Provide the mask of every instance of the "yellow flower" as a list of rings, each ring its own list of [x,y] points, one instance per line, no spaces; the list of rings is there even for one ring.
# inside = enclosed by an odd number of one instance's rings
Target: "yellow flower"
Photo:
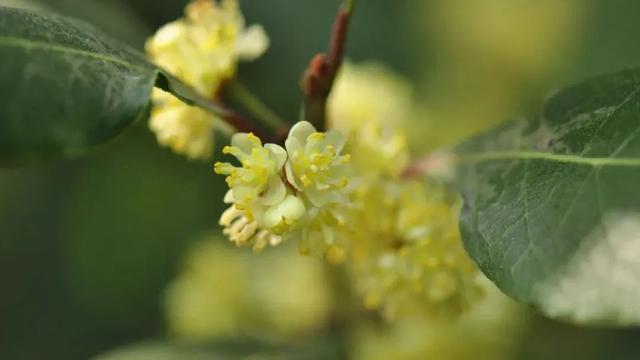
[[[154,107],[151,113],[149,127],[155,133],[159,143],[164,146],[170,147],[175,153],[182,154],[191,159],[205,159],[210,157],[213,149],[214,135],[214,123],[219,120],[213,115],[199,108],[187,105],[172,95],[159,89],[154,89],[152,96]]]
[[[295,196],[289,193],[280,203],[270,207],[265,210],[263,216],[259,222],[265,228],[277,234],[283,234],[296,226],[297,222],[306,214],[306,208],[302,200]]]
[[[225,200],[233,205],[220,217],[220,223],[224,228],[223,233],[238,245],[252,244],[255,250],[260,250],[269,245],[276,245],[287,239],[299,240],[301,252],[324,254],[335,263],[345,258],[345,243],[343,235],[347,220],[349,206],[347,189],[348,157],[340,154],[344,144],[344,137],[337,131],[318,133],[309,122],[301,122],[293,126],[285,143],[286,149],[274,144],[264,144],[252,134],[236,134],[232,139],[232,146],[225,147],[224,152],[236,156],[241,163],[240,167],[218,162],[214,169],[216,173],[227,175],[227,183],[230,188]]]
[[[518,347],[524,339],[527,318],[524,306],[519,305],[505,296],[488,279],[482,279],[482,287],[487,296],[480,304],[463,317],[446,321],[434,321],[430,318],[418,317],[405,318],[385,326],[364,320],[356,325],[351,337],[350,347],[352,360],[421,360],[426,359],[449,360],[466,360],[470,359],[487,360],[497,360],[518,359]]]
[[[303,255],[313,254],[326,257],[332,264],[340,263],[345,260],[348,240],[346,237],[347,227],[346,204],[340,203],[327,204],[321,208],[315,207],[310,207],[307,214],[296,231],[289,236],[299,239],[299,252]]]
[[[186,17],[162,26],[146,45],[147,52],[153,61],[193,87],[203,96],[213,97],[223,81],[234,76],[238,60],[254,60],[265,52],[269,44],[269,40],[261,26],[255,25],[246,28],[237,0],[193,0],[186,8]]]
[[[252,245],[254,251],[258,252],[264,249],[268,245],[275,246],[283,242],[281,237],[267,230],[260,228],[258,222],[248,217],[245,211],[239,210],[236,205],[231,205],[228,209],[224,211],[220,218],[219,224],[223,227],[223,234],[228,236],[229,240],[233,242],[238,246]],[[228,191],[226,198],[228,199],[232,191]],[[227,200],[226,203],[233,203]]]
[[[412,107],[412,94],[411,87],[407,80],[395,74],[384,65],[373,62],[357,65],[346,61],[339,73],[328,102],[328,114],[331,128],[339,129],[347,135],[360,129],[361,126],[368,122],[375,121],[381,124],[388,123],[399,127],[406,121]]]
[[[281,235],[297,225],[298,221],[305,215],[306,209],[304,203],[287,188],[283,180],[283,167],[287,159],[287,152],[281,147],[274,144],[263,144],[254,134],[238,133],[233,136],[231,142],[232,146],[228,146],[223,149],[224,154],[233,154],[241,163],[241,167],[236,167],[229,163],[216,162],[214,170],[219,174],[228,175],[226,181],[230,188],[225,201],[231,203],[231,207],[224,212],[220,219],[220,223],[224,228],[224,233],[234,242],[238,245],[253,244],[254,250],[261,250],[267,245],[278,245],[282,240]]]
[[[324,270],[319,262],[314,259],[302,258],[287,248],[254,258],[242,251],[224,246],[217,237],[212,236],[196,244],[187,254],[181,271],[167,288],[164,299],[165,311],[171,335],[183,341],[192,342],[201,342],[249,335],[270,340],[284,340],[320,330],[328,322],[332,306],[332,295]]]
[[[252,284],[252,297],[256,303],[255,308],[260,308],[257,312],[262,324],[255,330],[275,335],[280,335],[288,337],[299,337],[319,328],[327,323],[330,313],[332,302],[332,298],[327,277],[319,259],[301,257],[289,248],[284,247],[280,251],[264,254],[254,267],[254,277],[250,280]]]
[[[255,25],[245,28],[244,20],[240,12],[237,0],[194,0],[186,7],[186,16],[160,28],[154,36],[147,41],[146,49],[151,60],[194,88],[203,97],[215,99],[223,82],[235,75],[238,60],[254,60],[266,51],[269,41],[262,27]],[[171,147],[174,152],[196,159],[210,157],[213,144],[213,131],[219,119],[205,111],[183,104],[178,99],[154,89],[153,98],[154,108],[151,115],[150,128],[156,135],[160,144]]]
[[[478,283],[478,270],[463,249],[457,223],[457,206],[447,199],[445,190],[432,184],[426,191],[423,185],[405,180],[398,180],[386,186],[378,185],[361,194],[361,212],[355,226],[362,230],[355,234],[355,253],[352,272],[357,289],[362,293],[366,307],[375,309],[380,308],[389,320],[405,315],[417,313],[435,317],[444,317],[456,315],[466,310],[480,295]],[[383,220],[379,213],[383,213],[390,221]],[[379,225],[370,219],[381,219]]]
[[[317,132],[310,123],[303,121],[293,126],[285,143],[289,158],[285,167],[287,179],[292,186],[301,193],[315,206],[320,207],[328,203],[342,202],[346,200],[344,196],[344,190],[348,183],[348,169],[349,155],[340,155],[345,143],[345,138],[339,131],[333,130],[326,133]]]
[[[266,206],[273,206],[283,201],[287,194],[287,189],[281,178],[281,171],[287,159],[287,152],[281,147],[274,144],[267,144],[263,146],[261,140],[251,133],[238,133],[231,138],[231,146],[226,146],[222,153],[234,155],[241,162],[241,167],[236,167],[229,163],[216,162],[214,170],[217,174],[227,175],[226,181],[230,188],[233,201],[241,210],[250,210],[254,203]]]
[[[196,244],[185,257],[180,275],[167,287],[164,298],[165,313],[171,333],[180,339],[191,341],[200,341],[209,339],[213,337],[225,337],[237,335],[241,331],[242,325],[242,299],[246,291],[243,280],[249,276],[247,265],[248,259],[241,254],[230,249],[216,244],[215,240],[208,240]]]
[[[353,157],[353,164],[363,174],[382,174],[395,176],[404,170],[408,163],[408,144],[403,126],[411,111],[411,88],[407,81],[394,74],[382,65],[375,63],[356,65],[346,62],[340,72],[327,105],[330,127],[339,130],[348,137],[347,150]]]

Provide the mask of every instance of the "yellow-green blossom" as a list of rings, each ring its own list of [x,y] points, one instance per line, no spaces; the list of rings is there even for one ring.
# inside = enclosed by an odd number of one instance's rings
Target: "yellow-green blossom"
[[[402,315],[418,313],[438,317],[456,315],[468,309],[480,295],[478,280],[479,272],[463,248],[457,224],[458,207],[448,198],[445,190],[433,184],[425,190],[424,185],[405,180],[398,180],[392,184],[376,186],[361,194],[362,213],[356,219],[358,228],[363,230],[354,235],[355,247],[359,247],[354,258],[352,270],[356,287],[364,297],[365,307],[382,309],[387,318],[392,319]],[[381,212],[385,214],[386,221],[379,217]],[[378,226],[375,219],[381,219]]]
[[[231,154],[239,160],[241,167],[236,167],[229,163],[216,162],[214,171],[219,174],[227,175],[226,181],[229,186],[233,203],[242,210],[250,211],[253,205],[273,206],[283,201],[287,194],[287,189],[281,178],[282,169],[287,159],[287,152],[281,147],[274,144],[267,144],[263,145],[260,139],[251,133],[238,133],[231,138],[231,146],[226,146],[223,150],[223,154]]]
[[[348,210],[346,202],[327,204],[321,208],[311,206],[306,217],[304,218],[296,232],[289,235],[298,239],[299,243],[299,252],[304,255],[313,254],[323,256],[331,263],[340,263],[345,260],[348,243],[346,235],[347,231],[347,217],[345,213]]]
[[[375,63],[358,65],[346,62],[342,68],[336,80],[334,88],[327,104],[330,127],[339,130],[347,136],[347,151],[353,155],[353,165],[359,169],[361,175],[381,174],[397,175],[407,166],[409,157],[407,140],[403,125],[411,112],[411,90],[407,81],[396,75],[382,65]]]
[[[234,76],[238,60],[254,60],[265,52],[269,44],[269,40],[261,26],[255,25],[246,28],[237,0],[194,0],[186,6],[185,17],[161,27],[153,37],[149,39],[146,45],[147,52],[153,61],[193,87],[203,96],[214,96],[218,88],[223,81]]]
[[[320,259],[299,256],[292,248],[286,246],[271,253],[265,254],[261,260],[253,266],[252,297],[256,303],[251,311],[257,311],[257,315],[263,325],[257,327],[257,331],[273,336],[300,337],[309,334],[327,324],[333,301],[328,279]]]
[[[306,334],[312,334],[323,327],[329,319],[332,306],[332,294],[322,266],[316,259],[300,257],[288,248],[255,258],[240,250],[226,246],[218,238],[211,236],[193,246],[185,257],[181,271],[165,291],[164,306],[170,334],[179,340],[189,342],[204,342],[232,337],[250,336],[280,341]]]
[[[246,263],[246,258],[242,254],[225,247],[216,244],[215,240],[208,240],[196,244],[185,257],[180,275],[172,281],[165,291],[164,302],[165,312],[171,334],[180,339],[192,341],[201,341],[216,337],[227,337],[237,335],[242,326],[242,299],[246,291],[244,281],[249,275]]]
[[[262,250],[268,245],[275,246],[282,242],[281,237],[265,229],[261,229],[257,221],[247,215],[246,211],[240,210],[237,205],[233,205],[231,189],[225,197],[225,202],[232,204],[227,210],[225,210],[220,218],[219,224],[223,227],[223,234],[228,236],[229,240],[239,246],[252,245],[254,250],[258,252]]]
[[[158,141],[161,145],[169,147],[176,153],[183,154],[191,159],[204,159],[212,156],[214,123],[219,120],[213,115],[199,108],[187,105],[172,95],[159,89],[154,89],[152,96],[154,104],[151,114],[149,125],[150,129],[155,133]]]
[[[350,360],[422,360],[426,359],[449,360],[503,360],[519,358],[519,346],[524,339],[527,318],[524,306],[519,305],[505,296],[487,279],[480,282],[486,295],[484,301],[462,317],[448,321],[434,321],[430,318],[414,317],[400,319],[394,323],[383,326],[371,321],[361,320],[351,333],[350,352]]]
[[[412,90],[408,81],[394,73],[383,64],[372,62],[361,64],[356,64],[349,62],[345,62],[338,75],[328,102],[328,114],[330,127],[340,130],[347,135],[359,130],[361,126],[368,122],[375,121],[381,124],[389,124],[397,128],[402,126],[409,115],[412,108]]]
[[[350,167],[348,196],[350,207],[344,222],[350,225],[340,230],[336,222],[327,224],[333,229],[332,234],[343,234],[343,242],[350,252],[347,263],[356,289],[362,297],[366,307],[381,310],[387,319],[397,318],[405,314],[424,314],[438,316],[457,314],[466,309],[479,295],[476,279],[479,272],[464,251],[457,226],[457,209],[454,202],[447,198],[445,189],[433,184],[426,189],[421,185],[402,177],[409,164],[409,152],[404,124],[412,112],[410,85],[379,64],[356,65],[348,63],[341,70],[328,103],[329,126],[344,133],[347,138],[345,148],[352,156]]]
[[[349,157],[340,153],[344,145],[344,137],[337,131],[317,132],[309,122],[301,122],[293,126],[285,142],[286,150],[275,144],[262,144],[258,138],[251,134],[236,134],[232,139],[232,146],[226,147],[223,151],[238,158],[242,166],[237,167],[227,163],[217,163],[214,168],[217,173],[226,175],[230,190],[225,200],[233,205],[221,216],[220,223],[224,228],[223,232],[238,245],[252,244],[255,250],[260,250],[268,245],[276,245],[287,239],[299,240],[301,253],[312,252],[325,255],[334,262],[345,258],[345,243],[343,235],[347,222],[348,196],[347,181]]]
[[[226,181],[230,188],[225,200],[232,205],[221,216],[220,223],[224,228],[224,233],[234,242],[239,245],[252,243],[255,250],[261,250],[267,245],[276,245],[282,241],[281,235],[296,225],[298,220],[305,214],[306,209],[304,203],[287,188],[283,180],[283,168],[287,158],[287,152],[281,147],[274,144],[264,144],[254,134],[239,133],[232,136],[231,145],[223,149],[223,153],[233,155],[240,161],[241,167],[236,167],[229,163],[223,163],[219,162],[215,164],[215,173],[227,175]]]
[[[146,49],[151,60],[194,88],[203,97],[215,99],[222,83],[235,75],[238,60],[252,60],[260,56],[267,49],[269,41],[262,27],[256,25],[245,28],[244,20],[240,12],[237,0],[194,0],[186,6],[185,17],[161,27],[154,36],[147,41]],[[213,144],[213,131],[219,119],[215,116],[182,103],[170,95],[154,91],[153,99],[154,109],[151,114],[150,127],[157,137],[160,144],[167,146],[177,153],[186,155],[190,158],[210,158]]]
[[[337,130],[331,130],[326,133],[318,132],[309,122],[303,121],[293,126],[285,143],[289,158],[286,164],[286,171],[287,179],[292,186],[301,193],[315,206],[320,207],[328,203],[345,201],[343,190],[348,183],[348,166],[350,155],[340,155],[345,143],[345,137]]]

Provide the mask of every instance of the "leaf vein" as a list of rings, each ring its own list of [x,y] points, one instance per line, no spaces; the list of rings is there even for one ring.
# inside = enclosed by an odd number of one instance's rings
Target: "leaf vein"
[[[147,68],[147,66],[138,65],[119,58],[98,53],[91,52],[86,50],[72,48],[70,47],[58,44],[54,44],[7,36],[0,36],[0,45],[14,47],[28,50],[31,49],[35,49],[46,50],[54,52],[83,56],[120,65],[135,70],[141,70],[148,71],[153,70],[150,64]]]
[[[468,154],[459,156],[457,161],[463,163],[476,163],[492,161],[509,160],[539,160],[555,162],[585,165],[596,167],[608,166],[629,167],[640,167],[640,158],[604,158],[582,157],[578,155],[569,155],[530,151],[517,151],[502,151],[486,152],[475,154]]]

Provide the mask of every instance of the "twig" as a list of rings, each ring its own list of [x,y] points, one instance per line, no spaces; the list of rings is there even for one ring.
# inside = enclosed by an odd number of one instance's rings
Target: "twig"
[[[326,126],[326,103],[332,89],[334,81],[343,61],[346,44],[348,30],[355,0],[346,0],[341,7],[334,24],[327,54],[318,54],[313,57],[301,80],[301,86],[305,99],[305,117],[320,130],[325,130]]]

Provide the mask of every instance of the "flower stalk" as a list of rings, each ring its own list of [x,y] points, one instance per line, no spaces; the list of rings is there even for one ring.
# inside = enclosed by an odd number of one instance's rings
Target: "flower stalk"
[[[288,126],[288,122],[282,118],[271,109],[260,99],[245,85],[237,79],[234,79],[225,84],[224,89],[227,95],[245,107],[248,112],[258,121],[271,130],[278,130],[284,127]]]

